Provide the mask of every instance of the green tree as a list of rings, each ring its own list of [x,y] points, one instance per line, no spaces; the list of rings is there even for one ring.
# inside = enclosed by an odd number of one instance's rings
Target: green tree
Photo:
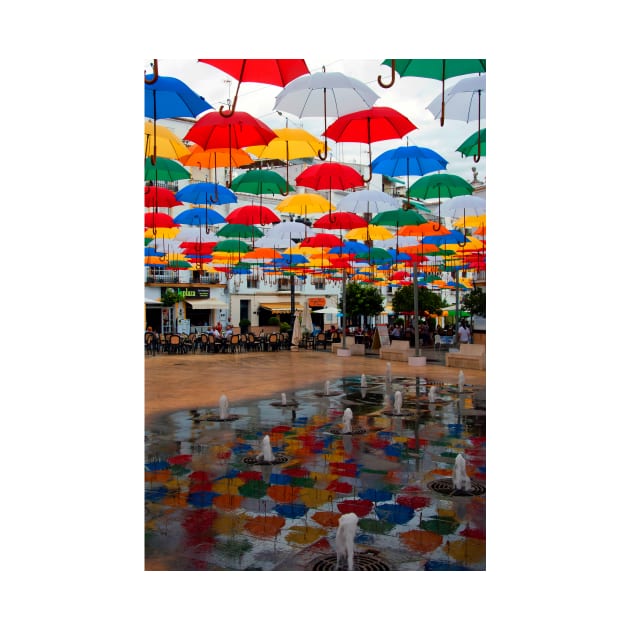
[[[359,315],[370,316],[375,316],[380,314],[383,309],[383,298],[376,286],[354,283],[348,283],[346,286],[346,304],[343,303],[343,299],[341,296],[339,303],[343,313],[344,311],[346,316],[351,318],[352,323],[357,324]]]
[[[465,295],[462,300],[462,304],[463,308],[471,313],[471,315],[475,315],[486,318],[486,292],[479,288],[475,288]]]
[[[429,313],[438,313],[446,305],[439,295],[431,291],[425,287],[418,287],[418,310],[419,316],[423,315],[426,310]],[[407,285],[398,289],[392,298],[392,308],[397,313],[414,313],[414,294],[412,285]]]

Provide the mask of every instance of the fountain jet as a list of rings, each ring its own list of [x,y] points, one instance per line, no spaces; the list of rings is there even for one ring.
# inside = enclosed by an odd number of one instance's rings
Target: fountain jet
[[[268,462],[274,461],[274,457],[272,451],[269,435],[264,435],[262,442],[262,454],[258,456],[261,460]]]
[[[342,433],[352,433],[352,427],[351,425],[353,417],[353,413],[350,408],[346,408],[343,415],[343,424]]]
[[[461,490],[470,491],[472,487],[471,481],[466,472],[466,461],[461,453],[456,456],[452,478],[453,484],[456,490]]]
[[[224,393],[220,397],[219,401],[220,419],[224,420],[228,418],[229,402],[227,397]]]
[[[394,410],[395,414],[399,415],[401,414],[402,402],[402,395],[401,391],[397,390],[394,395]]]
[[[349,571],[353,571],[354,545],[354,540],[357,528],[358,521],[358,517],[353,511],[342,515],[339,519],[335,541],[337,557],[336,568],[335,570],[339,570],[340,561],[345,558]]]

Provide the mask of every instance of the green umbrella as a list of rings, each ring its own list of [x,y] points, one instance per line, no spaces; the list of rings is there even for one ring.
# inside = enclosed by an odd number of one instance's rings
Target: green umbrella
[[[192,176],[182,165],[175,161],[164,157],[156,157],[156,162],[154,166],[151,161],[151,157],[145,158],[145,181],[168,181],[189,180]]]
[[[243,253],[250,251],[248,244],[243,241],[235,239],[230,239],[223,241],[219,242],[213,249],[214,252],[218,252]]]
[[[444,126],[444,102],[445,80],[457,76],[469,74],[486,72],[486,59],[386,59],[382,63],[391,67],[391,80],[390,84],[384,84],[379,75],[378,82],[381,87],[388,88],[394,84],[396,71],[402,77],[410,76],[434,79],[442,81],[442,106],[440,124]]]
[[[474,133],[467,138],[456,150],[466,157],[474,156],[478,155],[482,156],[486,156],[486,128]]]
[[[262,230],[254,225],[232,224],[226,224],[219,229],[216,233],[217,236],[232,238],[253,238],[251,239],[262,237],[264,234]]]
[[[471,184],[461,177],[456,175],[445,173],[433,173],[419,178],[409,189],[408,193],[410,197],[420,198],[424,200],[438,198],[438,224],[440,224],[441,214],[441,198],[445,197],[450,198],[462,195],[472,194],[473,188]]]
[[[407,210],[397,209],[377,213],[370,221],[370,223],[376,225],[398,227],[406,225],[419,225],[427,222],[426,219],[413,210]]]
[[[232,190],[238,192],[245,192],[258,195],[267,194],[279,194],[283,196],[287,195],[289,191],[293,191],[295,189],[288,185],[287,181],[277,173],[273,171],[254,169],[240,175],[233,180],[231,186]]]

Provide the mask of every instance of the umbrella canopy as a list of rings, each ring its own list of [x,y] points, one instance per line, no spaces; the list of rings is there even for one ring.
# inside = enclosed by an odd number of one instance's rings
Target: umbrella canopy
[[[332,234],[321,233],[314,236],[308,237],[303,240],[301,244],[304,247],[333,247],[341,245],[342,241],[339,237]]]
[[[255,145],[266,145],[276,136],[275,132],[264,123],[245,112],[233,112],[227,118],[218,112],[211,112],[203,116],[191,126],[184,138],[197,144],[204,149],[221,148],[228,148],[230,155],[232,149]],[[232,165],[230,164],[229,180],[232,180]]]
[[[329,208],[334,211],[335,207],[326,198],[318,194],[310,193],[301,193],[299,194],[291,195],[277,204],[276,211],[297,215],[303,215],[328,212]]]
[[[327,118],[329,114],[335,118],[363,109],[372,107],[379,97],[374,91],[365,84],[340,72],[326,72],[324,67],[323,71],[300,77],[292,81],[276,96],[274,110],[292,113],[300,118],[307,117],[324,117],[324,129],[327,125]],[[319,159],[325,159],[328,149],[326,138],[323,153],[318,153]]]
[[[441,126],[444,126],[444,109],[445,83],[446,79],[467,74],[486,72],[486,59],[386,59],[381,63],[391,66],[391,80],[389,84],[383,83],[379,75],[378,80],[379,85],[384,88],[390,88],[394,83],[396,70],[401,77],[409,76],[421,77],[439,80],[442,84],[441,119]]]
[[[198,61],[218,68],[238,80],[237,88],[231,105],[232,109],[224,112],[224,105],[219,109],[220,113],[227,118],[233,115],[236,108],[240,86],[242,82],[252,82],[268,84],[279,86],[285,86],[296,78],[309,73],[305,61],[301,59],[199,59]]]
[[[155,157],[155,164],[150,156],[145,159],[145,181],[171,181],[186,180],[190,179],[190,174],[180,163],[168,158]]]
[[[462,178],[453,174],[443,173],[434,173],[420,178],[411,186],[408,192],[409,196],[419,198],[424,200],[438,198],[438,223],[440,223],[441,199],[455,197],[459,195],[463,195],[472,194],[473,190],[472,185]]]
[[[350,113],[340,117],[323,132],[325,136],[337,142],[355,142],[368,144],[370,169],[368,178],[363,180],[367,183],[372,179],[372,159],[371,146],[373,142],[400,138],[417,128],[407,117],[390,107],[372,107],[370,108]]]
[[[268,230],[266,236],[272,238],[279,237],[279,238],[283,237],[291,239],[299,240],[308,236],[311,236],[315,234],[314,230],[309,226],[304,223],[295,221],[282,221],[281,223],[277,223]],[[280,203],[275,209],[278,210]]]
[[[226,222],[247,225],[263,225],[275,223],[279,223],[281,220],[275,213],[265,206],[255,205],[245,205],[236,209],[227,215],[225,219]]]
[[[150,212],[144,214],[144,225],[145,229],[168,228],[174,227],[178,224],[171,216],[165,213],[155,212]]]
[[[226,148],[204,149],[198,145],[193,145],[190,149],[190,154],[179,159],[185,166],[209,169],[214,169],[215,173],[214,181],[217,181],[216,170],[217,167],[239,167],[253,163],[251,156],[241,149],[236,148],[230,149]]]
[[[213,107],[203,98],[182,81],[174,77],[160,76],[153,82],[154,75],[146,75],[144,86],[144,115],[149,118],[158,119],[180,117],[190,117],[195,118],[201,113]]]
[[[168,208],[183,204],[177,199],[173,192],[166,188],[155,186],[145,186],[144,193],[144,208],[155,207],[153,208],[164,207]]]
[[[313,227],[320,229],[348,229],[359,228],[367,226],[367,221],[358,215],[350,212],[337,211],[324,216],[318,219],[313,223]]]
[[[423,176],[429,173],[446,169],[448,162],[436,152],[430,149],[413,145],[399,147],[385,152],[375,158],[372,164],[372,171],[390,177],[401,175],[407,177],[407,191],[409,188],[409,176]],[[409,195],[407,199],[409,206]]]
[[[145,158],[161,157],[173,159],[180,159],[189,155],[189,150],[186,146],[171,130],[164,126],[145,121],[144,129],[145,145]]]
[[[283,177],[273,171],[257,169],[253,169],[236,177],[231,184],[232,190],[239,192],[245,192],[258,195],[267,194],[279,194],[285,196],[290,192],[294,190]]]
[[[392,238],[395,235],[385,227],[372,225],[369,225],[365,227],[352,229],[346,233],[346,239],[368,241]]]
[[[210,208],[190,208],[179,213],[174,219],[175,223],[179,224],[192,226],[211,225],[225,222],[225,218],[221,214]]]
[[[477,157],[486,155],[486,129],[484,128],[472,134],[457,147],[456,151],[460,152],[462,155],[467,157],[474,156],[475,161],[479,161]]]
[[[231,203],[236,203],[238,200],[235,194],[230,189],[218,184],[209,182],[204,182],[190,184],[181,189],[175,194],[175,198],[181,202],[185,202],[199,205],[204,204],[208,205],[215,204],[219,205]]]
[[[370,224],[377,225],[395,227],[397,228],[401,226],[410,225],[418,225],[423,223],[427,223],[427,220],[418,213],[412,210],[406,210],[398,209],[378,213],[370,220]]]
[[[329,190],[330,196],[332,190],[345,190],[353,188],[362,187],[364,183],[362,176],[354,168],[335,162],[326,162],[322,164],[317,164],[309,167],[296,177],[296,184],[317,190]],[[329,204],[329,214],[332,210],[332,204]]]
[[[304,129],[300,128],[286,128],[273,129],[277,136],[266,145],[258,145],[246,147],[246,151],[261,159],[273,160],[274,159],[287,162],[291,160],[314,157],[324,148],[324,143]]]
[[[448,118],[466,122],[477,121],[478,145],[473,161],[478,162],[481,156],[481,120],[485,119],[486,97],[486,75],[482,75],[463,79],[447,90],[444,96],[444,115]],[[437,118],[440,114],[438,99],[439,94],[426,108]]]
[[[220,228],[216,233],[217,236],[228,238],[250,238],[255,239],[263,236],[263,231],[254,225],[234,224],[228,223]]]
[[[357,213],[373,213],[400,208],[401,204],[400,200],[384,192],[375,190],[362,190],[348,193],[338,204],[338,210]]]

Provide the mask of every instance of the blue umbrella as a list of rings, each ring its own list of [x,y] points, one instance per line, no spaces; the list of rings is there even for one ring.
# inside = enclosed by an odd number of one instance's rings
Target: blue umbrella
[[[369,500],[375,503],[382,501],[387,501],[392,499],[392,493],[387,491],[371,488],[367,488],[359,492],[358,495],[361,499]]]
[[[354,241],[344,241],[342,246],[337,246],[330,249],[328,253],[331,254],[354,254],[365,253],[369,250],[368,246],[362,243]]]
[[[431,149],[415,146],[403,146],[386,151],[374,159],[372,166],[373,172],[383,174],[390,177],[400,175],[416,175],[421,176],[436,171],[445,169],[448,163],[447,160]]]
[[[225,223],[225,218],[219,213],[211,208],[191,208],[181,212],[174,218],[174,222],[184,225],[198,226],[205,225],[210,225],[220,223]]]
[[[145,102],[144,115],[155,120],[158,119],[178,117],[196,117],[202,112],[213,108],[204,98],[196,93],[182,81],[174,77],[160,76],[152,83],[146,83],[154,78],[152,74],[146,76],[145,85]]]
[[[274,508],[275,511],[282,516],[289,518],[299,518],[305,515],[308,510],[308,506],[301,504],[276,504]]]
[[[237,197],[232,191],[224,186],[214,183],[197,183],[187,185],[176,193],[175,197],[178,201],[196,204],[212,204],[219,205],[237,202]]]
[[[414,517],[414,509],[405,505],[389,503],[390,504],[382,504],[375,507],[375,511],[380,519],[398,524],[402,524],[406,523]]]

